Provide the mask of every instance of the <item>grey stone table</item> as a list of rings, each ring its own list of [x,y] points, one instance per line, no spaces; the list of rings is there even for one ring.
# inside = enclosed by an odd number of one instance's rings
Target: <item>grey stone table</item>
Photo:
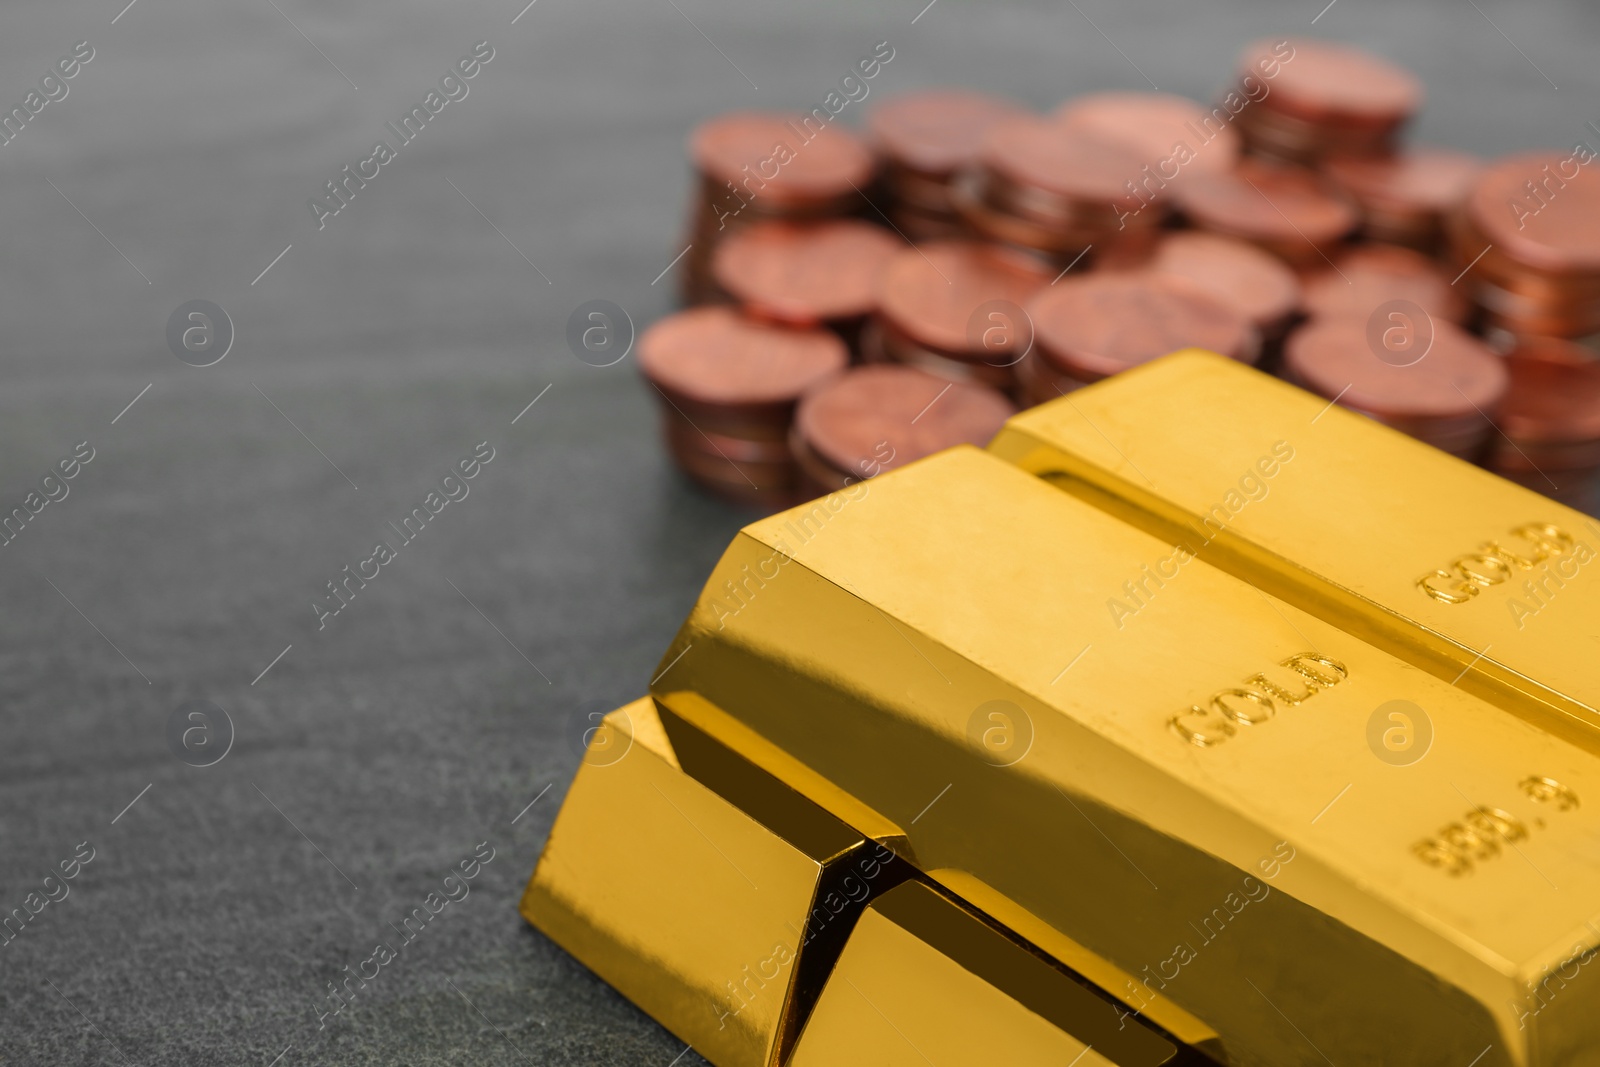
[[[596,369],[567,351],[564,322],[580,302],[606,297],[644,324],[669,309],[689,182],[680,142],[695,120],[728,108],[814,105],[880,40],[896,51],[871,88],[876,98],[944,82],[967,83],[1045,106],[1094,87],[1214,92],[1241,41],[1258,34],[1311,32],[1366,44],[1419,70],[1433,92],[1419,135],[1488,154],[1595,138],[1597,8],[1587,3],[1428,2],[1186,3],[746,3],[670,0],[421,3],[161,0],[13,1],[0,10],[0,104],[27,109],[1,148],[0,510],[37,509],[0,554],[0,911],[38,911],[0,950],[0,1064],[669,1064],[698,1058],[519,919],[514,905],[577,764],[582,709],[639,695],[709,567],[746,516],[698,495],[670,469],[656,446],[653,410],[630,362]],[[331,217],[307,204],[354,166],[482,40],[476,74]],[[225,359],[202,369],[176,360],[164,335],[173,311],[198,298],[225,308],[235,335]],[[232,747],[210,767],[180,762],[168,741],[198,700],[225,710]],[[387,964],[364,963],[475,849],[494,857]],[[479,444],[491,456],[410,542],[391,532]],[[326,586],[369,558],[381,538],[396,551],[334,616]],[[337,1014],[327,992],[349,969],[377,973]],[[29,97],[80,40],[89,59]],[[75,450],[94,457],[68,481],[44,478]]]

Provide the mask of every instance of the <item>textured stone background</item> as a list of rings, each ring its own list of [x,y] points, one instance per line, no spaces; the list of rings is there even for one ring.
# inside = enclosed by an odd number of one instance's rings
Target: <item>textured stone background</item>
[[[746,516],[696,494],[671,471],[653,442],[653,411],[630,363],[595,370],[565,350],[564,321],[579,302],[605,296],[645,323],[665,311],[687,193],[681,140],[696,120],[726,108],[811,104],[880,39],[897,55],[872,86],[875,99],[945,81],[984,87],[1045,107],[1084,89],[1147,87],[1210,95],[1249,36],[1309,32],[1365,44],[1420,71],[1432,92],[1419,135],[1488,154],[1596,138],[1600,11],[1590,2],[1338,2],[1311,27],[1321,1],[1008,4],[907,3],[539,0],[516,21],[518,0],[441,3],[149,0],[13,0],[0,11],[0,101],[10,107],[76,40],[89,39],[97,57],[1,154],[0,506],[9,511],[76,441],[90,440],[97,457],[0,557],[0,911],[16,907],[83,840],[97,857],[0,955],[0,1064],[142,1064],[671,1064],[683,1047],[516,917],[514,905],[577,763],[582,701],[616,704],[640,693],[713,560]],[[482,38],[496,49],[482,76],[320,233],[304,204]],[[498,453],[473,486],[321,633],[308,603],[479,441]],[[313,1007],[343,966],[355,964],[481,840],[497,851],[467,899],[450,906],[350,1009],[319,1031]],[[163,342],[167,315],[193,297],[222,303],[238,328],[233,352],[206,370],[179,364]],[[222,763],[195,770],[167,750],[167,717],[188,699],[211,699],[229,712],[238,738]]]

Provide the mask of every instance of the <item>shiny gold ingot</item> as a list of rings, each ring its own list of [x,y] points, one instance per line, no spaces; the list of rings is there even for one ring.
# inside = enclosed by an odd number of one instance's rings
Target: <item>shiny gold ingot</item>
[[[1196,350],[1167,357],[1014,417],[991,446],[991,451],[1265,589],[1547,728],[1600,749],[1600,563],[1594,563],[1600,530],[1593,519],[1235,361]]]
[[[1074,980],[933,889],[908,881],[874,902],[858,922],[801,1037],[789,1067],[840,1067],[851,1063],[881,1067],[994,1067],[1163,1067],[1207,1063],[1204,1058],[1142,1024],[1128,1023],[1107,998]]]
[[[702,750],[734,753],[778,780],[789,784],[902,859],[917,863],[911,844],[899,827],[742,723],[692,692],[676,691],[656,708],[685,768],[699,775],[707,762],[699,754]],[[966,872],[946,869],[933,872],[937,881],[967,900],[983,900],[991,917],[1124,1004],[1128,1014],[1136,1013],[1184,1042],[1219,1059],[1225,1058],[1217,1032],[1156,990],[1137,987],[1134,977],[1039,919]],[[708,747],[706,740],[715,739],[720,744]]]
[[[521,902],[521,915],[718,1067],[770,1067],[782,1061],[854,919],[868,898],[889,888],[898,876],[892,852],[877,847],[788,788],[707,741],[698,746],[710,785],[684,772],[647,697],[608,714],[594,736]]]
[[[653,690],[666,708],[701,699],[810,772],[790,783],[827,808],[840,791],[907,842],[920,870],[1046,949],[1052,929],[1134,978],[1125,1001],[1162,994],[1214,1029],[1233,1064],[1555,1065],[1597,1062],[1600,1037],[1600,967],[1586,966],[1600,944],[1600,759],[1191,556],[1132,612],[1112,605],[1177,549],[986,453],[963,447],[747,527],[732,543],[668,654]],[[1415,763],[1405,741],[1432,723],[1431,741]]]

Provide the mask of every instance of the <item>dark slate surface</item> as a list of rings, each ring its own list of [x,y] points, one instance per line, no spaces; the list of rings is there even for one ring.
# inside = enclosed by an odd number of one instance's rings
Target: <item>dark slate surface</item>
[[[45,1064],[566,1063],[669,1065],[683,1046],[518,919],[513,906],[577,763],[580,701],[620,702],[641,692],[705,573],[745,515],[698,496],[672,473],[653,444],[653,411],[630,363],[597,370],[565,350],[563,322],[581,301],[605,296],[645,323],[665,310],[688,189],[680,142],[694,121],[724,108],[813,104],[880,39],[897,51],[872,88],[877,98],[950,80],[1011,94],[1042,107],[1092,87],[1214,92],[1248,36],[1309,31],[1366,44],[1419,70],[1433,91],[1420,135],[1488,154],[1595,138],[1597,8],[1588,3],[1336,3],[1311,27],[1320,3],[934,4],[759,3],[538,1],[449,3],[151,0],[13,1],[0,10],[0,103],[13,104],[79,39],[96,57],[0,154],[4,389],[0,393],[0,505],[10,510],[81,440],[96,457],[0,557],[0,909],[17,908],[85,840],[95,857],[0,955],[0,1062]],[[483,39],[496,51],[469,89],[319,233],[305,202]],[[482,440],[496,458],[320,633],[311,601]],[[318,1028],[327,984],[356,964],[481,841],[496,850],[466,899],[450,904],[345,1012]],[[201,297],[224,305],[238,333],[227,359],[202,370],[167,352],[163,324],[179,304]],[[168,717],[189,699],[218,703],[237,727],[233,749],[214,767],[187,767],[167,748]]]

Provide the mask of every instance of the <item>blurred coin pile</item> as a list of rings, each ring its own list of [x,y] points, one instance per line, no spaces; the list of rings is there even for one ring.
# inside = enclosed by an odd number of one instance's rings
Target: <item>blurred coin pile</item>
[[[1038,404],[1182,347],[1201,346],[1253,365],[1539,491],[1592,510],[1600,466],[1600,185],[1590,148],[1509,157],[1488,165],[1451,149],[1407,144],[1401,136],[1423,100],[1418,79],[1380,57],[1326,41],[1258,41],[1243,50],[1233,77],[1209,104],[1165,93],[1105,92],[1076,97],[1045,116],[1014,102],[958,88],[911,92],[873,107],[859,133],[826,114],[734,113],[705,121],[689,138],[697,179],[680,279],[686,309],[657,323],[640,338],[640,367],[659,395],[668,450],[690,478],[732,500],[773,510],[961,442],[983,444],[1018,405]]]

